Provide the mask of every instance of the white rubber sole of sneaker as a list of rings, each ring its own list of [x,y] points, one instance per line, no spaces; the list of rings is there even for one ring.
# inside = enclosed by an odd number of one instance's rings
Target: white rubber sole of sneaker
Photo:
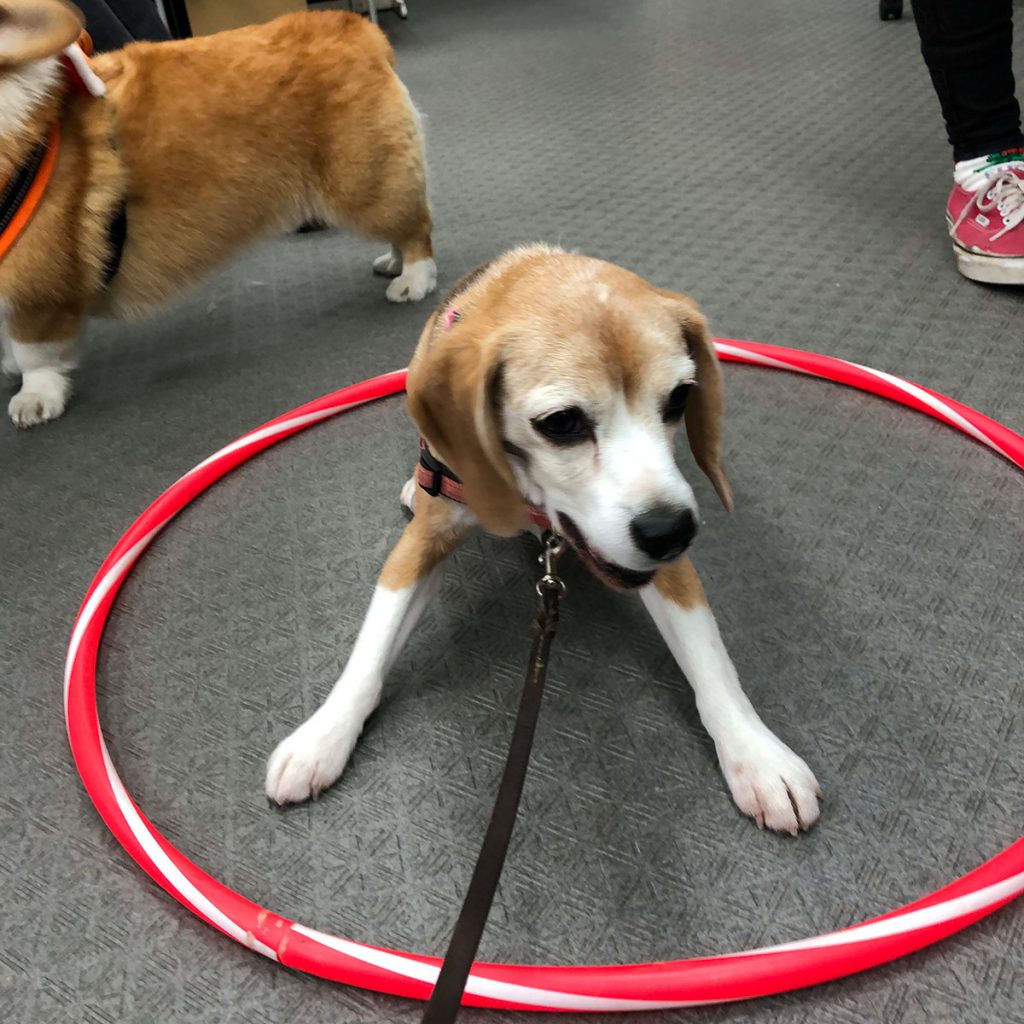
[[[1006,285],[1024,285],[1024,257],[993,257],[971,252],[954,244],[953,248],[956,258],[958,270],[964,276],[977,282]]]

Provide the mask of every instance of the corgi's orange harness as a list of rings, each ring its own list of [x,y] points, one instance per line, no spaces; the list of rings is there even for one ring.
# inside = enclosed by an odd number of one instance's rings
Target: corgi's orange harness
[[[54,122],[48,140],[35,147],[26,161],[9,176],[0,195],[0,260],[4,257],[17,240],[37,209],[46,190],[56,161],[60,139],[60,122]]]
[[[61,132],[59,117],[52,125],[47,139],[33,148],[25,162],[11,173],[0,188],[0,261],[4,258],[17,241],[41,203],[56,164],[60,146]],[[71,89],[99,97],[105,96],[105,86],[88,64],[88,55],[92,53],[92,41],[84,30],[78,41],[65,49],[59,59]],[[125,237],[125,213],[123,203],[110,226],[111,253],[105,268],[104,283],[108,285],[119,265]]]

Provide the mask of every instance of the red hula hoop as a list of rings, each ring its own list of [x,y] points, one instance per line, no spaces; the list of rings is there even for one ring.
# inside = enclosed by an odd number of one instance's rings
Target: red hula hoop
[[[185,907],[236,941],[291,968],[352,985],[416,999],[428,999],[441,959],[379,948],[325,934],[282,917],[232,891],[187,859],[146,819],[123,786],[104,744],[96,701],[96,662],[105,624],[120,585],[149,543],[181,509],[236,466],[298,431],[365,403],[403,391],[406,371],[396,371],[342,389],[270,421],[217,452],[172,485],[133,524],[110,553],[91,584],[75,623],[65,664],[65,714],[73,756],[88,793],[111,832],[145,872]],[[808,986],[865,970],[936,942],[996,910],[1024,892],[1024,836],[991,859],[945,887],[885,915],[842,930],[799,941],[732,954],[657,963],[598,966],[541,966],[475,963],[464,997],[466,1005],[508,1009],[558,1011],[627,1011],[689,1006],[753,998]],[[1024,470],[1024,437],[959,402],[890,374],[835,358],[783,347],[720,339],[715,344],[720,359],[798,372],[874,393],[927,414],[971,436]]]

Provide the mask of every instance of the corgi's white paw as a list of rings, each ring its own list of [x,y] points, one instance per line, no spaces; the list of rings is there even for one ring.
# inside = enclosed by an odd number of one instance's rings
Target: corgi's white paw
[[[8,406],[9,417],[18,428],[29,428],[55,419],[61,415],[65,410],[70,392],[70,384],[66,376],[60,372],[49,370],[34,370],[24,374],[22,387],[11,399]]]
[[[400,275],[391,282],[386,291],[386,296],[389,301],[396,302],[419,301],[436,288],[436,266],[433,258],[406,264]]]

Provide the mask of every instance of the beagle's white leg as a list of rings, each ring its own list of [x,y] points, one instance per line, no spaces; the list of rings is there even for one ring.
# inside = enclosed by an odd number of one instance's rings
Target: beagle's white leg
[[[659,572],[653,584],[643,588],[639,594],[694,692],[700,717],[716,746],[721,769],[737,806],[759,825],[794,835],[811,827],[819,818],[820,787],[808,766],[763,723],[743,690],[734,667],[728,655],[693,565],[685,558]]]
[[[445,498],[439,506],[425,495],[417,497],[417,514],[388,558],[346,667],[319,710],[276,747],[268,762],[265,786],[268,797],[280,804],[308,800],[332,784],[341,775],[367,719],[379,702],[384,677],[436,592],[441,576],[440,563],[465,536],[466,528],[452,521]]]
[[[277,747],[269,759],[266,777],[266,794],[279,804],[307,800],[329,786],[341,775],[366,720],[378,704],[385,674],[429,601],[432,581],[439,569],[408,587],[395,591],[378,586],[345,669],[321,707]]]

